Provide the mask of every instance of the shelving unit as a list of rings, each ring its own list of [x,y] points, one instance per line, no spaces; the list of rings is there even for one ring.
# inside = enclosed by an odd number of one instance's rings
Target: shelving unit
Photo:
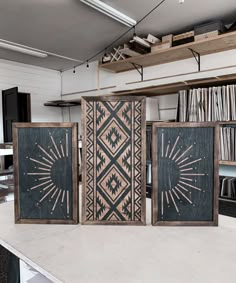
[[[236,217],[236,199],[234,198],[229,198],[220,196],[219,199],[219,212],[224,215],[235,217]],[[234,167],[236,165],[235,163]]]
[[[151,148],[152,142],[152,122],[148,121],[150,122],[146,122],[146,149],[147,153],[146,158],[146,197],[151,199],[152,185],[151,173],[152,163],[152,146]]]
[[[222,214],[229,216],[236,217],[236,199],[234,198],[229,198],[220,196],[219,199],[219,212]],[[221,165],[232,166],[236,166],[236,160],[220,160],[219,163]],[[228,126],[236,126],[236,121],[227,121],[225,122],[219,122],[219,124],[221,127]],[[235,178],[236,176],[236,175],[233,177],[231,178]]]
[[[220,213],[226,215],[236,217],[236,199],[232,199],[221,197],[219,197],[219,201]],[[218,85],[226,84],[231,83],[235,83],[236,80],[233,80],[234,77],[235,79],[235,75],[231,75],[229,76],[224,76],[224,78],[218,79],[220,78],[214,79],[215,78],[204,80],[206,81],[197,80],[193,81],[189,81],[189,83],[188,88],[192,83],[194,87],[195,86],[199,84],[203,87],[204,86],[201,85],[205,83],[205,87],[208,86],[216,86],[215,82],[217,81],[219,83]],[[236,160],[219,160],[219,164],[221,165],[236,166]],[[220,122],[217,122],[221,127],[226,126],[231,126],[235,125],[236,127],[236,121],[224,121]],[[165,91],[173,88],[173,84],[169,85],[165,85]],[[161,93],[159,92],[160,95],[164,95],[166,93]],[[151,91],[156,90],[154,87]],[[179,85],[177,87],[178,89],[181,86]],[[144,93],[141,95],[145,95],[145,91]],[[175,83],[174,87],[176,87],[176,85]],[[135,93],[135,90],[132,91]]]
[[[3,201],[5,201],[5,197],[9,196],[9,194],[13,194],[14,192],[14,186],[13,169],[9,169],[5,170],[0,170],[0,202]],[[1,144],[0,147],[0,156],[2,157],[8,155],[13,155],[13,149],[12,149],[10,144]],[[5,177],[4,179],[2,178]]]
[[[49,101],[45,103],[44,102],[44,106],[59,107],[69,107],[74,106],[81,105],[81,100],[79,99],[75,100],[59,100]]]
[[[13,170],[12,169],[10,170],[1,170],[0,172],[0,176],[4,176],[11,175],[13,174]]]
[[[215,53],[232,49],[236,48],[236,31],[220,35],[210,38],[185,44],[151,53],[134,57],[110,63],[100,64],[100,68],[105,70],[110,71],[117,73],[127,71],[135,69],[134,68],[133,64],[136,64],[140,66],[145,67],[157,65],[180,60],[187,59],[193,57],[192,51],[199,53],[201,55],[205,55]]]
[[[220,196],[219,201],[219,212],[220,214],[232,217],[236,217],[236,208],[235,210],[236,204],[236,200],[221,198]]]
[[[143,55],[116,62],[100,65],[100,68],[115,72],[121,72],[133,69],[132,63],[140,64],[143,66],[150,66],[169,62],[189,58],[192,56],[189,49],[194,47],[199,48],[197,51],[202,55],[218,52],[230,49],[236,48],[236,32],[234,32],[218,36],[217,38],[207,39],[200,42],[196,42],[172,48],[168,50],[164,50],[151,54]],[[227,84],[235,84],[236,80],[236,74],[234,74],[211,77],[206,79],[184,80],[169,84],[141,88],[129,90],[125,90],[114,92],[113,95],[123,96],[126,95],[135,95],[146,96],[148,97],[166,95],[176,93],[181,90],[186,90],[192,88],[202,88]],[[226,215],[236,217],[236,200],[229,199],[220,197],[219,199],[220,213]],[[236,161],[224,160],[220,160],[219,165],[236,166]],[[218,122],[220,126],[234,124],[236,121],[227,121],[223,122]],[[208,43],[210,47],[206,53],[204,53],[204,49]],[[178,52],[174,55],[177,50]]]

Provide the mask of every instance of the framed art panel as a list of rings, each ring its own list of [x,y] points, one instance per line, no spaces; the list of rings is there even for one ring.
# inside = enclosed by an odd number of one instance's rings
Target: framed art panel
[[[78,189],[77,174],[78,162],[77,153],[78,127],[76,123],[13,123],[14,166],[15,182],[15,222],[18,223],[73,224],[78,223]]]
[[[102,224],[145,225],[145,177],[146,165],[145,131],[146,127],[145,118],[145,98],[141,97],[82,97],[82,104],[83,143],[83,173],[82,220],[83,224]]]
[[[219,127],[213,123],[153,123],[152,150],[152,158],[153,162],[152,175],[152,182],[153,186],[152,197],[152,225],[191,225],[214,226],[218,225],[218,151]]]

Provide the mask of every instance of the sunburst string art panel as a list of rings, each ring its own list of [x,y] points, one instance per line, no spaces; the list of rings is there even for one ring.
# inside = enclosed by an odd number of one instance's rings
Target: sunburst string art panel
[[[152,225],[218,225],[218,138],[219,128],[212,123],[173,123],[153,123],[153,170],[152,169],[153,178],[152,213]]]
[[[16,191],[15,192],[15,219],[16,223],[62,223],[74,224],[78,223],[78,207],[77,160],[77,123],[14,123],[13,128],[14,158],[14,167]]]
[[[82,101],[83,125],[83,193],[82,220],[83,224],[114,224],[145,225],[145,220],[145,150],[145,98],[141,97],[129,98],[101,97],[97,98],[91,97],[84,97]]]

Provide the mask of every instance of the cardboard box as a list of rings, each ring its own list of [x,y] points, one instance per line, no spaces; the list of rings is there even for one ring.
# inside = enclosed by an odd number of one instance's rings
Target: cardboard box
[[[210,32],[204,34],[196,35],[194,38],[195,41],[197,41],[209,38],[215,37],[219,35],[220,33],[220,31],[218,30]]]
[[[195,36],[194,35],[194,31],[190,31],[188,32],[187,32],[173,36],[173,41],[176,41],[191,37]]]
[[[168,34],[170,35],[163,36],[162,39],[162,43],[171,42],[172,42],[173,38],[173,34]]]
[[[170,48],[171,46],[172,48],[172,42],[166,42],[162,43],[156,44],[151,47],[151,53],[161,50]]]
[[[155,44],[160,42],[162,41],[158,38],[150,34],[148,34],[147,38],[145,40],[151,44]]]
[[[224,25],[221,21],[212,21],[214,22],[210,22],[200,25],[194,27],[195,36],[202,34],[205,34],[214,31],[218,30],[219,31],[222,33],[226,31],[226,29]]]

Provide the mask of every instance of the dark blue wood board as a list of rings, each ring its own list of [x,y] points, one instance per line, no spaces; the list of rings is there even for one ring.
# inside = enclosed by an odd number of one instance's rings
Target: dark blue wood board
[[[156,194],[158,207],[157,211],[158,217],[158,221],[176,222],[213,221],[214,215],[214,127],[162,127],[157,129],[157,173],[158,193]]]
[[[18,128],[18,159],[19,181],[19,192],[20,218],[27,219],[51,219],[60,220],[73,218],[73,193],[72,170],[72,128],[54,128],[41,127],[37,128]]]

